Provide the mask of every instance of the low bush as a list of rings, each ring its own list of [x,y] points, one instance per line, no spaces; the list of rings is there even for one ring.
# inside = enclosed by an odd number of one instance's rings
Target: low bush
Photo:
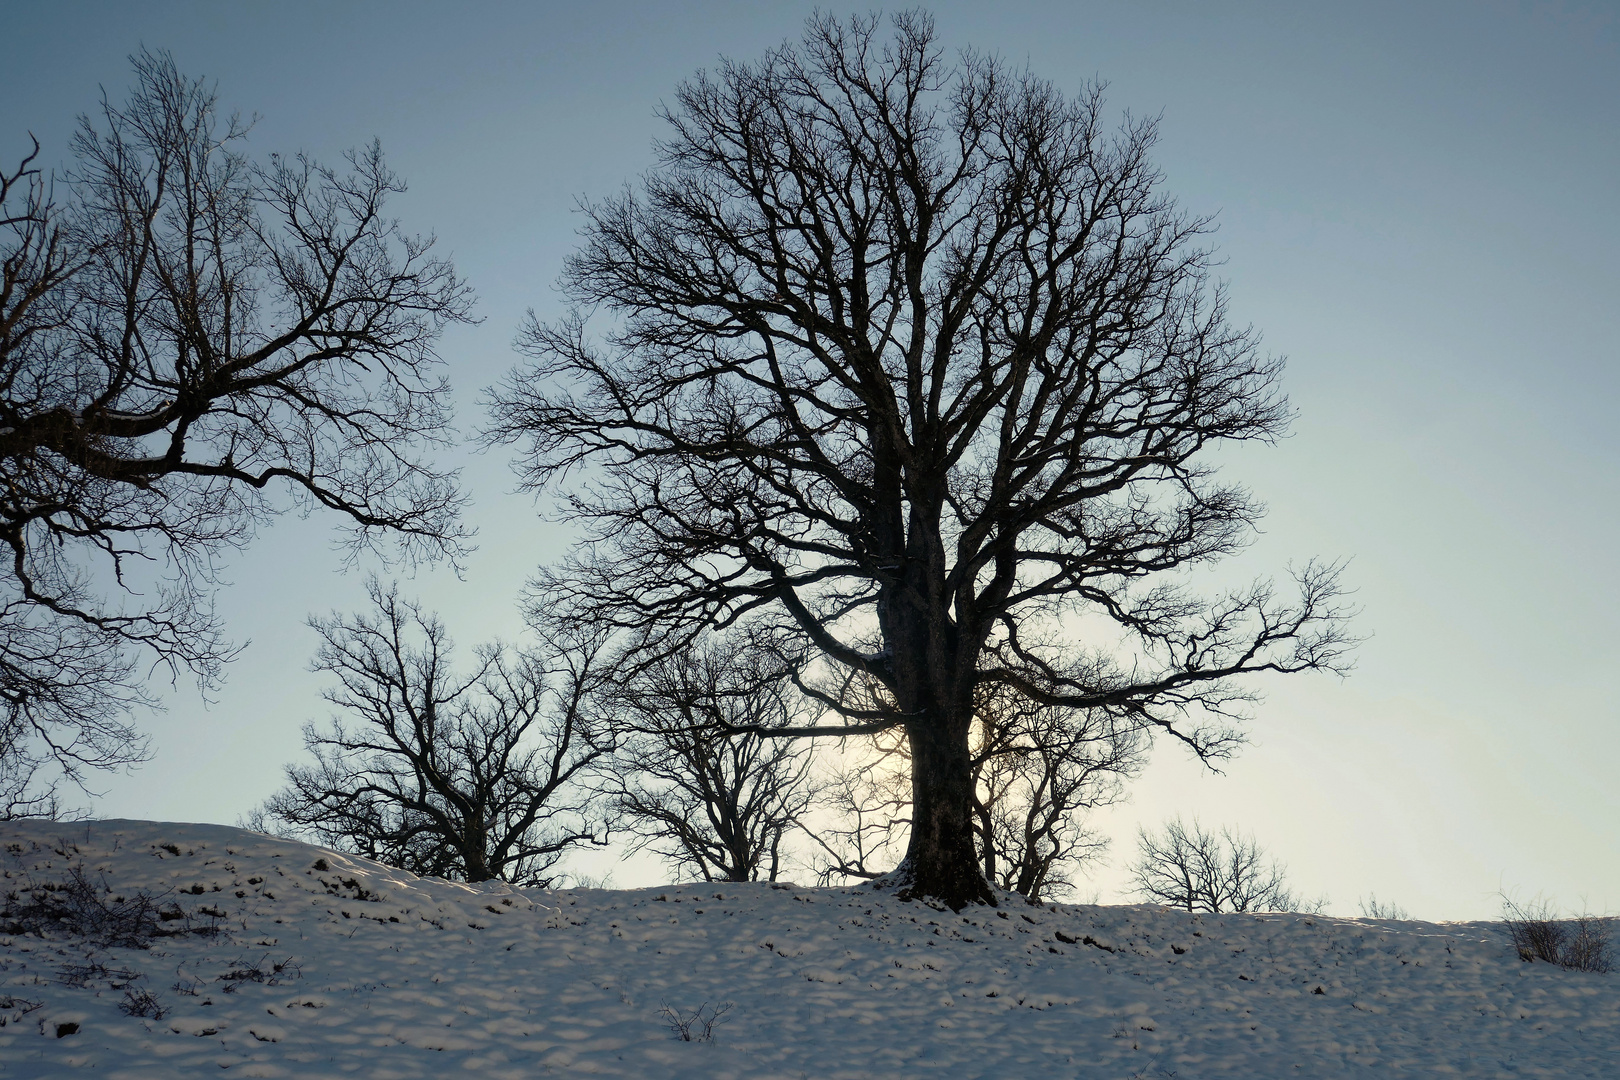
[[[162,896],[138,890],[127,897],[115,894],[105,882],[94,880],[81,865],[68,866],[66,881],[25,882],[7,892],[0,910],[0,930],[12,934],[32,934],[49,939],[82,939],[102,947],[147,948],[153,938],[217,933],[217,923],[197,923],[176,905],[161,906]]]
[[[1583,913],[1563,920],[1549,901],[1539,898],[1524,905],[1503,897],[1503,920],[1511,942],[1521,959],[1527,962],[1538,960],[1555,964],[1568,970],[1605,973],[1613,970],[1613,958],[1610,940],[1612,918]]]
[[[224,973],[217,977],[217,981],[225,982],[224,993],[233,993],[245,982],[275,985],[301,977],[301,967],[289,957],[279,962],[271,962],[267,953],[257,961],[249,964],[241,957]]]
[[[1367,897],[1358,900],[1358,906],[1362,917],[1390,920],[1402,921],[1410,919],[1409,913],[1401,906],[1392,902],[1379,900],[1375,893],[1369,893]]]
[[[125,991],[124,999],[119,1004],[119,1010],[128,1016],[160,1020],[168,1015],[168,1011],[154,993],[144,988],[130,988]]]
[[[712,1008],[705,1002],[689,1015],[684,1014],[665,1003],[661,1004],[660,1013],[668,1023],[674,1037],[687,1042],[712,1042],[714,1035],[714,1029],[724,1015],[732,1009],[733,1003],[727,1002]]]

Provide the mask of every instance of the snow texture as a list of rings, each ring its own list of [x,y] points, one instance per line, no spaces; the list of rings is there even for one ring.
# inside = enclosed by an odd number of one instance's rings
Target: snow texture
[[[1517,959],[1499,924],[1440,924],[1292,915],[1192,915],[1155,907],[1031,906],[1009,894],[998,909],[938,910],[880,889],[708,884],[633,890],[521,890],[426,880],[372,862],[224,826],[109,821],[0,824],[0,865],[13,912],[45,883],[67,884],[75,867],[110,903],[154,897],[160,933],[143,948],[105,946],[57,927],[23,932],[15,917],[0,936],[0,1077],[61,1076],[91,1070],[105,1076],[400,1077],[589,1075],[646,1078],[1129,1078],[1416,1076],[1620,1077],[1620,976],[1570,972]],[[663,1011],[709,1014],[729,1002],[709,1041],[680,1041]]]

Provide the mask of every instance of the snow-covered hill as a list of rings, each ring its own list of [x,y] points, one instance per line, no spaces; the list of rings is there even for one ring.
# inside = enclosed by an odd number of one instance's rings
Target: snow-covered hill
[[[520,891],[423,879],[357,858],[222,826],[111,821],[0,824],[0,867],[12,914],[0,937],[0,1077],[58,1076],[89,1070],[112,1076],[402,1077],[579,1075],[669,1078],[993,1077],[997,1078],[1464,1076],[1620,1077],[1620,975],[1580,974],[1518,960],[1497,926],[1336,919],[1308,916],[1196,916],[1149,907],[1029,906],[1012,896],[998,909],[936,910],[872,888],[818,889],[771,885],[688,885],[632,891]],[[680,1041],[667,1013],[707,1018],[729,1003],[707,1041]],[[70,934],[64,916],[93,938]]]

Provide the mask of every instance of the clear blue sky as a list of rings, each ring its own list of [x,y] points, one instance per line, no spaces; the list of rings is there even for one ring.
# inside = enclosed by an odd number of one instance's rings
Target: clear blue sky
[[[1366,642],[1354,676],[1277,682],[1250,729],[1255,744],[1220,777],[1203,773],[1165,745],[1127,804],[1104,819],[1122,863],[1137,826],[1179,812],[1247,826],[1288,863],[1302,892],[1329,894],[1344,914],[1369,890],[1432,919],[1490,915],[1501,887],[1620,909],[1620,662],[1620,426],[1613,415],[1620,396],[1620,9],[1612,3],[1008,3],[933,5],[945,42],[998,52],[1069,88],[1101,76],[1116,107],[1164,116],[1158,157],[1172,191],[1192,210],[1218,212],[1234,311],[1291,360],[1286,385],[1300,414],[1293,437],[1277,449],[1228,455],[1228,467],[1272,504],[1263,536],[1234,572],[1261,575],[1312,555],[1351,557]],[[31,129],[59,162],[75,115],[129,86],[128,54],[143,45],[171,50],[184,71],[217,79],[225,107],[260,116],[251,145],[330,158],[375,136],[412,189],[395,207],[408,226],[435,232],[479,293],[481,326],[457,329],[443,343],[468,429],[479,424],[478,395],[515,361],[508,345],[523,309],[558,310],[551,284],[573,240],[575,199],[615,189],[649,165],[655,106],[681,80],[723,53],[749,59],[798,30],[811,4],[11,3],[5,4],[6,64],[0,68],[0,154],[14,157]],[[304,616],[360,601],[359,573],[339,574],[325,522],[279,523],[233,566],[221,606],[233,635],[253,642],[210,707],[182,687],[167,714],[149,720],[158,755],[134,775],[108,779],[98,814],[229,823],[273,790],[305,719],[324,717]],[[520,631],[513,600],[524,578],[566,541],[532,512],[497,453],[466,458],[482,546],[464,581],[429,572],[408,586],[440,609],[463,642]],[[1098,876],[1104,897],[1118,897],[1117,872]]]

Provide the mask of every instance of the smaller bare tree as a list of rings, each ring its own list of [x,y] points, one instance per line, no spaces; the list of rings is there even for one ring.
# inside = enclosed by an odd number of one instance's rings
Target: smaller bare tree
[[[1217,834],[1205,830],[1196,819],[1188,826],[1179,817],[1166,823],[1160,836],[1141,829],[1139,836],[1139,857],[1132,870],[1138,894],[1147,900],[1195,912],[1210,913],[1301,910],[1301,899],[1287,886],[1285,868],[1265,853],[1252,836],[1226,826]]]
[[[1086,811],[1114,803],[1122,793],[1123,781],[1140,771],[1149,739],[1138,722],[1111,709],[1075,709],[1038,705],[999,688],[985,695],[978,713],[975,754],[975,813],[980,851],[987,880],[1036,902],[1072,891],[1074,871],[1105,850],[1108,841],[1086,826]]]
[[[712,641],[653,664],[626,681],[619,689],[620,721],[625,733],[610,789],[616,820],[638,837],[636,847],[652,849],[680,872],[707,881],[776,880],[783,867],[784,840],[799,827],[813,797],[807,755],[798,742],[761,735],[756,729],[785,726],[802,705],[783,675],[763,654],[748,649],[730,653],[721,642]]]
[[[611,734],[596,711],[595,696],[603,684],[602,640],[587,633],[542,635],[542,648],[479,647],[472,671],[457,674],[451,662],[452,645],[439,619],[374,581],[370,585],[371,614],[310,620],[322,640],[313,667],[339,679],[325,698],[355,720],[350,726],[335,717],[328,731],[307,725],[304,740],[316,763],[287,767],[287,782],[248,823],[291,833],[425,875],[472,881],[499,879],[515,884],[546,887],[556,878],[555,866],[574,844],[606,842],[606,828],[591,812],[585,774],[613,749]]]

